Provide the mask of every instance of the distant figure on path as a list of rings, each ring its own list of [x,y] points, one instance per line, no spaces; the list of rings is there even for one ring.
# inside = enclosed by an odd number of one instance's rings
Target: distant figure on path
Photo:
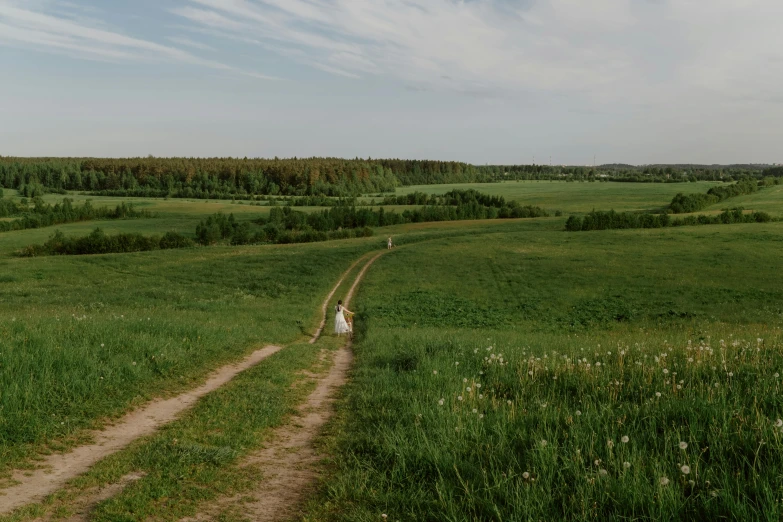
[[[387,249],[391,249],[393,248],[393,244],[392,239],[390,236],[387,240]]]
[[[353,313],[346,309],[342,304],[342,300],[339,300],[337,305],[335,309],[335,334],[340,335],[346,333],[352,333],[352,327],[350,323],[346,320],[345,314],[353,315]]]

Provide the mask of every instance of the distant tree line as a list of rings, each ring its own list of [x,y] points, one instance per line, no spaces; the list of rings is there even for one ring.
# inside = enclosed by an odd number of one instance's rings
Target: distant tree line
[[[45,203],[41,198],[32,199],[32,205],[24,198],[18,202],[8,198],[0,199],[0,218],[21,216],[17,219],[8,221],[0,221],[0,232],[46,227],[58,224],[103,219],[107,220],[114,219],[150,218],[155,216],[150,212],[136,210],[132,204],[121,203],[113,209],[106,207],[95,208],[89,200],[81,205],[74,205],[72,199],[64,198],[62,202],[54,205]]]
[[[721,214],[713,216],[706,215],[690,216],[685,216],[681,218],[673,218],[668,214],[658,214],[627,212],[603,211],[593,211],[582,217],[570,215],[566,223],[566,231],[583,231],[621,229],[661,228],[683,226],[718,224],[749,223],[761,223],[773,221],[772,217],[767,212],[759,212],[745,213],[741,207],[726,209]]]
[[[638,166],[619,164],[594,166],[593,167],[577,166],[519,165],[490,165],[477,167],[478,170],[485,173],[494,181],[510,180],[556,180],[576,182],[582,181],[591,182],[609,181],[618,182],[673,183],[704,181],[719,181],[730,182],[745,178],[761,179],[766,178],[783,178],[783,167],[772,167],[765,165],[657,165]]]
[[[118,253],[127,253],[165,249],[182,248],[195,245],[192,240],[175,232],[169,232],[161,236],[146,236],[136,233],[122,233],[114,235],[107,235],[101,228],[97,228],[90,234],[83,237],[67,237],[58,230],[42,245],[33,245],[23,248],[18,254],[24,257],[31,257],[51,255],[80,255]]]
[[[291,159],[177,158],[135,158],[115,159],[85,158],[77,159],[0,157],[0,186],[17,189],[32,187],[40,192],[70,190],[117,196],[205,198],[246,198],[252,195],[318,195],[342,197],[374,192],[393,191],[396,186],[415,184],[461,183],[490,181],[489,177],[468,163],[387,159],[377,160],[323,158]]]
[[[696,212],[727,199],[741,195],[751,194],[759,190],[759,182],[751,179],[746,179],[727,186],[719,186],[711,188],[706,194],[695,193],[686,195],[682,193],[678,193],[673,199],[669,207],[672,212],[676,214]]]
[[[476,166],[460,162],[387,159],[294,158],[290,159],[206,158],[35,158],[0,157],[0,187],[18,189],[26,197],[69,191],[82,191],[94,194],[126,197],[173,197],[211,199],[251,199],[263,195],[347,197],[376,192],[391,192],[398,186],[514,180],[614,181],[641,182],[731,181],[746,178],[783,177],[783,168],[752,165],[713,166],[709,165],[656,165],[635,167],[630,165],[605,165],[596,167],[531,165],[494,165]]]

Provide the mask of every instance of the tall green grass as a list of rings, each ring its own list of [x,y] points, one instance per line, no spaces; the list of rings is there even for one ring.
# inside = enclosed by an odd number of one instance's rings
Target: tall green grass
[[[216,248],[134,254],[12,260],[0,262],[0,439],[0,472],[19,465],[44,448],[60,449],[74,443],[81,430],[158,394],[189,387],[213,368],[269,343],[290,343],[317,327],[322,299],[350,262],[377,245],[367,242],[351,241],[315,246]]]
[[[371,270],[355,307],[364,323],[358,329],[356,369],[326,443],[335,456],[320,496],[312,505],[308,520],[400,520],[484,521],[489,520],[780,520],[783,489],[783,403],[780,397],[783,360],[781,275],[773,260],[782,253],[780,242],[769,241],[781,227],[775,223],[750,234],[747,226],[725,226],[710,232],[694,229],[641,233],[597,232],[591,239],[573,241],[542,232],[495,234],[415,245],[382,258]]]

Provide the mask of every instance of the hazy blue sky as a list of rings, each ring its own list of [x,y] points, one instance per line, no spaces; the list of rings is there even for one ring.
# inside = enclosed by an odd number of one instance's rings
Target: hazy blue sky
[[[125,156],[342,156],[452,159],[480,163],[528,163],[532,161],[577,164],[609,162],[782,162],[783,152],[783,0],[0,0],[0,155]]]

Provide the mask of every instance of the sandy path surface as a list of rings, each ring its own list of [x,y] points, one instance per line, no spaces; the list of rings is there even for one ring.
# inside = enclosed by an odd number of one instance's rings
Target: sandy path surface
[[[233,510],[251,520],[259,522],[279,522],[295,517],[307,494],[311,490],[318,476],[317,465],[322,456],[317,453],[314,444],[323,427],[333,414],[334,393],[346,382],[353,358],[350,343],[336,352],[331,369],[327,375],[319,380],[315,389],[304,404],[299,407],[298,413],[289,423],[274,430],[266,447],[245,459],[241,466],[251,466],[260,470],[263,478],[257,490],[251,493],[221,499],[211,505],[197,516],[184,519],[180,522],[200,522],[216,518],[222,511]],[[384,252],[373,257],[361,270],[344,300],[347,307],[366,271]]]
[[[77,447],[67,453],[47,456],[41,463],[42,467],[32,472],[15,472],[13,479],[20,483],[0,491],[0,513],[7,513],[17,508],[41,499],[63,487],[67,481],[85,472],[101,459],[122,449],[138,438],[152,433],[160,427],[172,421],[185,410],[191,407],[198,399],[224,385],[241,372],[257,364],[283,348],[275,346],[268,346],[254,352],[239,363],[225,366],[216,371],[202,386],[169,399],[158,399],[139,409],[128,414],[114,424],[102,430],[90,433],[93,443]]]
[[[93,443],[77,447],[67,453],[48,456],[40,463],[41,467],[32,472],[15,471],[13,478],[16,484],[0,491],[0,514],[5,514],[25,505],[42,500],[63,487],[70,480],[87,471],[101,459],[126,447],[136,439],[151,434],[164,425],[176,419],[181,413],[194,405],[198,399],[224,385],[240,373],[252,367],[283,348],[278,346],[267,346],[254,352],[238,363],[227,365],[214,372],[202,386],[169,399],[158,399],[128,414],[107,428],[90,433]],[[344,280],[361,260],[362,257],[350,266],[335,285],[322,304],[322,318],[319,328],[310,342],[315,343],[324,329],[327,309],[330,301]],[[357,286],[358,278],[351,290]],[[367,265],[358,277],[366,271]]]

